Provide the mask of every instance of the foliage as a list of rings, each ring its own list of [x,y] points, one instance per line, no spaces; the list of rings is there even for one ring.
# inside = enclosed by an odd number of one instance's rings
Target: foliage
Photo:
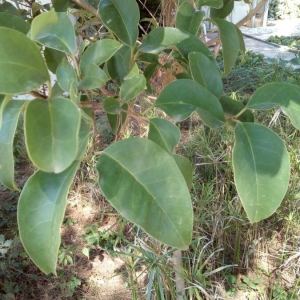
[[[268,17],[270,20],[286,18],[296,18],[300,16],[300,12],[299,5],[300,4],[299,0],[271,0],[269,4]]]
[[[60,244],[60,229],[65,211],[67,194],[80,163],[84,158],[96,110],[106,115],[116,141],[101,152],[91,153],[99,156],[96,168],[99,174],[99,185],[107,199],[124,217],[141,227],[157,240],[175,248],[187,249],[191,241],[193,226],[193,207],[189,192],[193,168],[188,160],[176,153],[176,146],[180,139],[180,133],[174,123],[183,121],[196,112],[204,124],[213,130],[228,124],[234,128],[235,143],[232,156],[235,182],[239,196],[250,222],[258,222],[272,215],[280,204],[288,188],[290,168],[289,156],[285,144],[277,134],[263,125],[254,123],[253,111],[279,107],[291,120],[295,127],[299,129],[299,118],[295,112],[299,109],[299,87],[286,84],[265,86],[257,90],[246,106],[237,104],[233,98],[222,98],[221,76],[226,76],[234,66],[239,52],[245,53],[244,43],[239,29],[224,19],[232,9],[231,1],[227,1],[223,7],[214,8],[210,21],[218,27],[223,50],[223,68],[219,70],[210,50],[197,38],[203,15],[193,7],[187,7],[186,1],[180,1],[176,19],[176,28],[155,28],[145,38],[139,39],[138,34],[139,10],[135,0],[99,0],[98,11],[104,30],[100,35],[100,40],[86,38],[78,47],[73,25],[67,13],[54,6],[56,10],[42,11],[27,20],[30,27],[28,37],[20,28],[12,29],[10,21],[0,25],[0,119],[1,123],[0,144],[3,155],[0,171],[0,181],[9,188],[17,188],[14,181],[13,142],[19,113],[23,110],[25,115],[24,130],[27,151],[30,159],[37,170],[27,181],[22,191],[18,205],[18,225],[22,242],[29,256],[43,272],[56,274],[57,255]],[[139,105],[146,86],[151,92],[151,79],[156,69],[168,68],[160,60],[167,54],[181,66],[182,72],[175,75],[178,79],[167,85],[161,92],[154,103]],[[121,131],[134,122],[146,126],[150,123],[148,138],[132,137],[121,140]],[[174,121],[147,118],[147,113],[154,109],[160,109]],[[21,102],[12,98],[16,94],[32,93],[35,100]],[[48,66],[55,70],[57,83],[51,84]],[[47,85],[47,93],[42,93],[37,89],[43,84]],[[114,92],[108,90],[108,81],[113,82]],[[183,15],[192,21],[187,27]],[[71,289],[80,283],[75,278]],[[79,11],[68,10],[69,16]],[[86,21],[86,26],[93,20],[94,16]],[[287,91],[289,98],[282,97]]]

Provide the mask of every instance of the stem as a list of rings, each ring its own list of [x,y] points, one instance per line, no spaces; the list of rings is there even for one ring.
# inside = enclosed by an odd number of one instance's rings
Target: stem
[[[248,109],[246,107],[242,109],[237,115],[233,116],[234,119],[236,119],[241,115]]]
[[[95,16],[99,18],[98,11],[92,6],[86,2],[82,0],[71,0],[75,3],[81,7]]]
[[[52,87],[50,79],[48,82],[47,80],[48,92],[48,99],[51,99],[52,93]]]
[[[182,253],[180,250],[176,250],[173,254],[173,255],[172,259],[175,273],[176,295],[176,300],[183,300],[185,295],[185,285],[183,277],[183,268]]]

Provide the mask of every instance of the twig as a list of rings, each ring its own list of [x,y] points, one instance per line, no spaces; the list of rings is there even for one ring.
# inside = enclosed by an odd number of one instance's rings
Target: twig
[[[96,9],[92,6],[86,2],[82,0],[71,0],[75,3],[84,9],[91,13],[95,16],[99,18],[100,18]]]
[[[176,250],[173,254],[172,260],[174,268],[175,274],[176,294],[177,294],[176,299],[177,300],[183,300],[185,295],[185,286],[183,276],[183,270],[182,253],[180,250]]]

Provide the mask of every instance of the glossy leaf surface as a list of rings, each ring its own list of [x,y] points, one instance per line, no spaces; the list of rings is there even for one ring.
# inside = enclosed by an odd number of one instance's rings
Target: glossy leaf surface
[[[82,90],[85,90],[99,88],[105,85],[109,78],[105,72],[95,64],[93,64],[89,66],[85,72],[85,75],[82,80],[78,83],[78,88]]]
[[[223,125],[224,121],[224,115],[222,107],[218,99],[205,88],[196,82],[188,79],[184,79],[175,81],[166,86],[157,99],[155,103],[155,106],[165,111],[173,119],[178,122],[188,118],[193,111],[197,111],[200,117],[205,124],[211,128],[215,128]]]
[[[193,214],[190,196],[184,179],[175,161],[167,152],[150,140],[137,138],[130,138],[115,143],[104,150],[99,159],[97,166],[97,170],[99,173],[99,183],[102,190],[108,200],[124,217],[142,227],[149,234],[161,242],[180,249],[186,249],[190,243],[191,239],[193,220]]]
[[[73,25],[67,14],[63,12],[50,11],[39,15],[33,19],[31,27],[31,38],[48,47],[67,53],[71,55],[75,55],[76,47],[75,33]]]
[[[80,112],[76,105],[70,100],[63,98],[57,98],[46,101],[39,99],[37,99],[30,101],[26,109],[25,116],[25,130],[26,144],[29,156],[32,162],[40,169],[45,172],[59,173],[68,168],[75,159],[78,151],[78,134],[80,123]]]
[[[0,12],[0,27],[5,27],[17,30],[25,34],[27,34],[30,29],[30,24],[24,20],[24,19],[19,16],[12,15],[8,13]]]
[[[234,178],[237,190],[245,210],[249,219],[252,223],[260,221],[272,215],[279,206],[288,188],[290,172],[290,163],[288,153],[284,143],[278,135],[268,128],[258,124],[250,123],[238,123],[235,128],[235,138],[236,140],[233,152],[233,158]]]
[[[95,43],[88,47],[82,56],[81,60],[80,61],[80,69],[83,74],[85,74],[91,64],[95,64],[95,65],[99,66],[105,62],[109,59],[119,50],[122,45],[117,41],[108,39],[104,40],[101,40]]]
[[[182,56],[187,60],[189,53],[193,51],[201,52],[213,61],[212,55],[209,49],[205,46],[203,42],[196,37],[186,32],[180,30],[177,28],[161,27],[153,30],[149,33],[139,49],[141,52],[150,53],[158,53],[168,48],[172,47],[178,49]]]
[[[73,81],[77,82],[77,76],[75,70],[71,64],[66,60],[68,59],[64,59],[60,65],[58,66],[56,71],[57,81],[60,87],[65,91],[69,93],[70,93],[71,89],[72,80],[75,80]]]
[[[164,119],[158,118],[154,118],[150,119],[150,124],[149,128],[148,139],[151,140],[157,144],[163,149],[172,155],[173,154],[173,150],[179,141],[180,139],[180,131],[177,126],[168,121]]]
[[[136,0],[100,0],[98,10],[101,18],[106,27],[110,29],[116,36],[126,44],[131,47],[135,45],[138,35],[138,23],[140,18],[139,9]]]
[[[139,74],[123,81],[120,88],[120,96],[123,103],[133,99],[143,92],[146,87],[146,79],[143,74]]]
[[[53,73],[56,74],[57,67],[61,64],[64,58],[66,58],[66,54],[60,51],[53,49],[49,48],[45,48],[44,53],[44,55],[48,69]]]
[[[119,113],[122,109],[119,102],[116,98],[110,97],[108,97],[104,99],[103,104],[103,108],[105,112],[111,114],[115,114]]]
[[[0,27],[0,93],[5,94],[16,94],[25,93],[37,88],[42,84],[49,80],[49,75],[43,57],[42,57],[38,48],[35,43],[22,33],[18,31],[8,28]]]
[[[61,241],[61,227],[65,212],[68,191],[80,162],[77,161],[60,174],[46,173],[39,170],[28,179],[22,191],[18,204],[18,223],[20,238],[26,251],[35,264],[46,274],[52,273],[56,274],[57,257]]]
[[[247,108],[252,109],[262,110],[266,109],[270,109],[280,104],[282,110],[290,119],[292,123],[296,128],[300,130],[300,86],[284,83],[270,83],[256,90],[247,105]]]
[[[191,52],[189,55],[189,63],[191,72],[193,79],[199,83],[218,98],[220,98],[223,92],[223,85],[221,76],[220,71],[215,62],[208,59],[203,53],[199,52]]]
[[[4,107],[2,118],[2,125],[0,129],[0,182],[5,186],[10,189],[18,189],[14,181],[14,166],[13,147],[13,143],[16,129],[20,112],[22,108],[26,101],[16,100],[10,100],[8,104]],[[3,103],[4,99],[0,99],[0,107]]]

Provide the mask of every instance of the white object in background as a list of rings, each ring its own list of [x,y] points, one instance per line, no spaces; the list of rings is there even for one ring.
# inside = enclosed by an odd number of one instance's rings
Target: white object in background
[[[230,21],[234,24],[238,23],[241,20],[248,15],[248,14],[250,10],[250,5],[246,3],[243,1],[234,1],[234,6],[233,10],[229,16],[228,17],[229,21]]]

